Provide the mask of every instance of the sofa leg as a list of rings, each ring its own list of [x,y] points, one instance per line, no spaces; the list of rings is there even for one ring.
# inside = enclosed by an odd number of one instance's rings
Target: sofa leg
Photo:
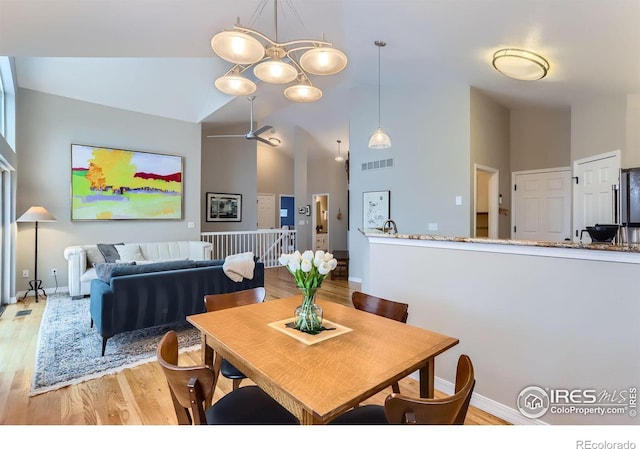
[[[106,345],[108,337],[103,337],[102,344],[102,351],[101,355],[104,356],[106,347]]]
[[[93,318],[91,318],[90,328],[93,328],[93,324],[94,324]]]

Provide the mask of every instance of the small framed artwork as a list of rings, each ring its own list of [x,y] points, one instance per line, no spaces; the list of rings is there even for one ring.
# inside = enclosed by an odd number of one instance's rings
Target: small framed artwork
[[[363,228],[365,229],[378,228],[383,226],[385,221],[390,218],[390,191],[372,191],[370,192],[363,192]]]
[[[242,221],[242,194],[222,193],[218,193],[206,192],[206,222],[238,222]]]
[[[305,214],[306,216],[310,216],[311,214],[311,207],[309,204],[305,206]]]

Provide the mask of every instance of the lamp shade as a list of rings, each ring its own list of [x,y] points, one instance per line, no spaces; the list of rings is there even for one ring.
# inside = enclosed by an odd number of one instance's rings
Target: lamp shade
[[[319,100],[323,95],[322,91],[318,88],[309,84],[302,83],[291,86],[284,90],[284,94],[286,98],[292,101],[303,103],[313,102]]]
[[[546,76],[549,70],[550,66],[547,60],[541,56],[535,53],[526,50],[509,48],[496,51],[493,56],[493,64],[494,68],[504,75],[514,79],[531,81],[541,79]]]
[[[238,74],[231,73],[233,74],[225,75],[215,80],[215,87],[225,94],[231,95],[244,96],[249,95],[255,92],[257,88],[256,84],[252,81]]]
[[[391,147],[391,141],[388,135],[379,127],[369,140],[368,147],[372,149],[387,149]]]
[[[212,48],[217,55],[226,60],[235,64],[252,64],[261,60],[264,56],[265,51],[263,46],[257,39],[250,35],[242,32],[234,31],[224,31],[214,35],[211,41]]]
[[[23,214],[15,221],[20,222],[55,222],[56,220],[44,207],[40,206],[32,206]]]
[[[332,75],[338,73],[346,67],[347,63],[347,56],[342,52],[332,47],[318,47],[307,51],[300,57],[300,64],[304,70],[312,74],[319,75]]]

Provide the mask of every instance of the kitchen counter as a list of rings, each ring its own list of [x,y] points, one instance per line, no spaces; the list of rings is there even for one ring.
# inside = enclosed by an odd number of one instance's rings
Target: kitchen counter
[[[385,233],[376,229],[359,229],[364,236],[370,238],[389,239],[389,243],[395,242],[399,244],[408,240],[412,242],[433,246],[445,246],[449,247],[463,245],[466,250],[492,252],[517,253],[555,257],[562,257],[640,263],[640,245],[621,245],[606,243],[590,243],[535,241],[444,236],[420,234]]]

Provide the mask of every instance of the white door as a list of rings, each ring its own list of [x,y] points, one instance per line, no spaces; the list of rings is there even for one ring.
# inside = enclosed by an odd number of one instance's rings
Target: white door
[[[615,208],[613,203],[616,198],[613,190],[619,186],[620,162],[620,150],[574,161],[573,168],[573,175],[576,182],[574,192],[574,206],[573,241],[580,241],[582,229],[597,224],[613,224],[617,221],[614,215]],[[585,244],[591,241],[586,231],[582,240]]]
[[[273,229],[276,223],[275,202],[275,194],[257,194],[257,216],[258,218],[257,229]]]
[[[567,168],[549,169],[550,170],[513,172],[513,193],[512,200],[513,218],[512,238],[517,240],[558,241],[571,240],[571,170]]]

